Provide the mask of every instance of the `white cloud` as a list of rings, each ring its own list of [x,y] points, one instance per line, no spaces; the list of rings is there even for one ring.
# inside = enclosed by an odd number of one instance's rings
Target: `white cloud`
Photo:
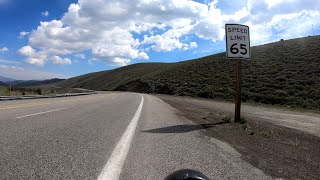
[[[30,64],[36,65],[43,66],[45,62],[46,61],[48,60],[48,56],[49,56],[47,52],[45,51],[37,51],[39,52],[35,52],[35,53],[30,55],[27,59],[26,62]]]
[[[23,68],[18,66],[14,66],[0,65],[0,75],[3,76],[12,78],[20,80],[39,80],[57,78],[69,78],[69,77],[62,74],[53,73],[51,72],[47,72],[39,70],[34,70]]]
[[[223,9],[217,8],[218,0],[210,1],[205,4],[200,3],[189,0],[125,0],[121,1],[109,0],[79,0],[77,4],[71,4],[66,12],[61,19],[45,22],[41,22],[37,29],[31,32],[29,39],[29,45],[41,50],[27,60],[29,63],[36,64],[45,63],[47,57],[81,53],[81,52],[90,50],[92,55],[91,59],[98,59],[114,65],[125,65],[130,63],[131,59],[148,59],[149,57],[147,53],[151,50],[156,51],[164,51],[185,50],[197,48],[197,44],[193,38],[184,38],[191,35],[203,39],[214,41],[220,41],[224,40],[224,23],[238,23],[250,25],[253,45],[273,41],[275,32],[285,38],[295,37],[305,35],[312,23],[316,26],[320,25],[320,0],[308,0],[308,2],[299,0],[247,0],[247,6],[236,8],[240,10],[231,14],[224,13]],[[135,36],[136,32],[141,36]],[[302,23],[297,26],[296,23]],[[37,54],[46,54],[41,56]]]
[[[198,46],[196,42],[195,42],[190,42],[189,46],[191,49],[199,47]]]
[[[10,50],[6,47],[2,47],[4,48],[0,48],[0,52],[6,52]]]
[[[66,65],[67,64],[72,64],[71,60],[68,58],[62,58],[58,56],[54,56],[50,58],[53,63],[56,64]]]
[[[42,15],[43,16],[48,17],[49,16],[49,12],[47,11],[41,13]]]
[[[48,58],[49,54],[49,52],[45,51],[37,51],[30,46],[24,46],[18,50],[18,53],[22,55],[27,56],[26,62],[30,64],[43,66],[45,62]]]
[[[142,44],[155,44],[150,47],[152,50],[159,51],[171,51],[175,49],[180,49],[189,45],[182,43],[176,38],[166,37],[159,35],[154,35],[156,36],[151,36],[149,37],[145,36],[143,41]]]
[[[172,51],[176,49],[181,49],[186,50],[195,47],[189,47],[189,44],[180,42],[180,39],[182,36],[187,34],[191,32],[194,27],[194,25],[189,24],[192,22],[188,21],[181,20],[175,28],[170,29],[161,35],[153,35],[149,36],[145,35],[144,40],[140,43],[143,45],[147,44],[151,44],[151,46],[146,49],[151,49],[157,51],[162,51],[166,52]]]
[[[146,46],[153,47],[152,49],[159,51],[170,51],[176,49],[184,49],[189,48],[189,43],[181,43],[179,38],[184,35],[190,32],[196,24],[197,20],[205,17],[208,12],[208,7],[203,4],[191,1],[165,0],[146,1],[138,0],[125,0],[120,2],[107,0],[83,0],[76,4],[71,4],[67,12],[62,19],[48,22],[41,22],[39,27],[31,33],[29,40],[30,45],[45,51],[59,55],[77,53],[86,50],[92,50],[92,58],[96,58],[107,62],[110,64],[119,64],[121,58],[123,60],[120,64],[130,63],[130,59],[149,59],[148,55],[144,50]],[[157,41],[141,44],[141,41],[148,42],[134,37],[132,33],[146,33],[153,30],[163,30],[166,32],[156,35],[163,36],[163,42]],[[104,10],[109,8],[109,12]],[[146,39],[154,38],[151,36]],[[167,35],[164,34],[168,31]]]
[[[77,54],[74,56],[82,59],[85,59],[86,57],[86,55],[84,54]]]
[[[209,9],[206,16],[198,20],[195,27],[194,28],[193,33],[194,33],[199,37],[205,39],[209,39],[213,41],[220,40],[222,40],[224,36],[224,21],[221,10],[216,8],[216,6],[218,1],[212,1],[209,5]]]
[[[18,53],[22,54],[20,55],[29,56],[33,56],[34,55],[36,51],[30,46],[25,46],[21,48],[18,50]]]
[[[122,66],[129,64],[130,60],[128,59],[116,57],[113,59],[113,63],[114,61],[115,65]]]
[[[20,31],[19,38],[22,38],[30,34],[30,32],[22,31],[21,33]]]
[[[40,57],[30,57],[25,61],[30,64],[43,66],[44,65],[45,59]]]
[[[230,15],[223,15],[224,19],[228,22],[245,24],[250,26],[250,33],[251,37],[252,45],[256,45],[278,40],[282,38],[286,39],[304,36],[311,35],[311,28],[313,23],[316,26],[320,26],[320,1],[316,0],[301,1],[299,0],[264,0],[266,1],[258,0],[248,0],[247,5],[240,10],[234,14]]]
[[[266,4],[267,2],[268,8],[272,8],[271,7],[276,5],[282,2],[279,0],[265,0]]]

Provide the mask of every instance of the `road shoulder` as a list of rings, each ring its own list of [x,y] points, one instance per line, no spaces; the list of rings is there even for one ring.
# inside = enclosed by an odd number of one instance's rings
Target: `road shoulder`
[[[206,127],[195,124],[182,116],[177,115],[176,110],[169,105],[158,98],[150,95],[144,95],[145,99],[145,103],[133,141],[121,175],[121,179],[162,179],[174,171],[187,168],[197,170],[202,172],[208,176],[214,179],[271,179],[271,177],[266,175],[260,170],[254,167],[242,159],[240,154],[233,148],[224,142],[208,136],[204,136],[202,132]]]
[[[319,169],[320,167],[320,152],[318,148],[320,142],[320,138],[299,130],[292,129],[287,127],[276,125],[263,119],[251,118],[246,118],[247,122],[246,124],[225,123],[226,119],[231,119],[231,113],[227,111],[223,111],[226,104],[221,103],[221,106],[209,106],[210,102],[201,103],[201,100],[192,100],[192,98],[185,98],[170,96],[165,96],[159,95],[158,97],[176,109],[179,116],[186,118],[197,124],[214,124],[209,128],[202,132],[209,137],[213,137],[229,144],[239,152],[244,160],[275,178],[302,179],[317,179],[320,175]]]

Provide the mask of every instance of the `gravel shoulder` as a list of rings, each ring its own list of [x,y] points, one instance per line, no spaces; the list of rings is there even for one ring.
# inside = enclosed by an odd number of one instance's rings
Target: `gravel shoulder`
[[[244,124],[232,123],[225,123],[233,117],[234,106],[232,103],[218,102],[210,100],[206,100],[187,97],[181,97],[162,95],[156,95],[162,100],[178,110],[176,114],[187,118],[193,122],[205,126],[211,125],[204,132],[206,136],[213,137],[225,142],[229,144],[239,152],[244,160],[263,171],[274,178],[295,179],[318,179],[320,176],[320,153],[319,149],[320,139],[320,115],[315,113],[306,113],[263,107],[257,107],[246,105],[242,105],[242,114],[246,121]]]

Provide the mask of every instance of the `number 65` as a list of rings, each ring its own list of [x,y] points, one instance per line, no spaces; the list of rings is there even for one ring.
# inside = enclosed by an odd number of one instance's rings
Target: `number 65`
[[[236,54],[239,53],[239,50],[236,46],[238,45],[238,43],[234,43],[233,46],[232,44],[230,50],[232,54]],[[246,55],[247,53],[246,45],[244,44],[240,44],[240,49],[244,51],[242,51],[240,52],[242,55]]]

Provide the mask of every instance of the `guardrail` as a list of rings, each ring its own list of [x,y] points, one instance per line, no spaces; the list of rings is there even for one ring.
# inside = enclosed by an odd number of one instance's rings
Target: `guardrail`
[[[55,98],[62,97],[79,96],[95,94],[98,94],[98,92],[88,92],[86,93],[70,93],[62,94],[46,95],[32,95],[16,96],[0,96],[0,101],[17,100],[35,99],[46,98]]]

